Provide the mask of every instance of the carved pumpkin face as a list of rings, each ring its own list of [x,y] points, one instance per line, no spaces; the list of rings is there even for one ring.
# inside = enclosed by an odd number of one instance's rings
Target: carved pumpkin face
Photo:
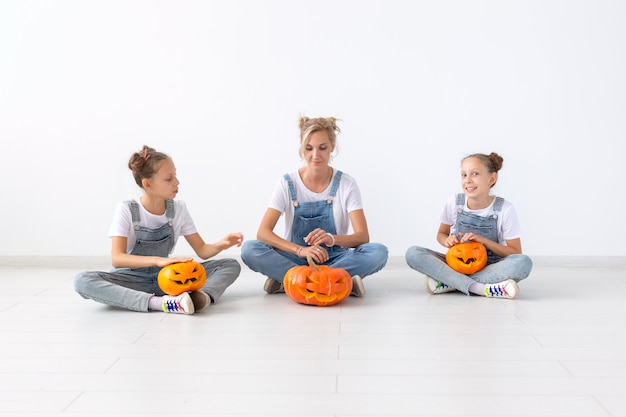
[[[487,253],[485,247],[481,243],[473,241],[469,241],[463,243],[457,244],[449,248],[446,255],[446,261],[449,266],[456,271],[466,275],[476,273],[487,265]]]
[[[185,292],[200,290],[204,285],[206,281],[206,273],[204,268],[200,263],[193,261],[170,264],[164,267],[159,272],[157,282],[162,291],[167,294],[176,296]]]
[[[285,275],[283,283],[286,294],[293,300],[299,303],[303,304],[319,306],[328,306],[336,304],[344,300],[350,295],[352,288],[352,278],[346,270],[322,265],[316,265],[310,257],[307,257],[309,265],[292,267]]]

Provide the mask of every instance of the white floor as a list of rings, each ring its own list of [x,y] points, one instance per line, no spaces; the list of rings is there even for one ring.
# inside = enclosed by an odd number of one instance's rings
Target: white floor
[[[392,258],[385,270],[365,280],[367,296],[362,299],[350,298],[339,306],[322,308],[297,305],[284,295],[266,295],[262,290],[263,278],[244,267],[242,275],[217,304],[194,316],[126,312],[84,300],[72,291],[73,276],[82,269],[108,269],[106,259],[42,259],[34,261],[0,257],[0,284],[4,292],[0,300],[0,415],[32,416],[312,416],[319,417],[342,416],[626,416],[626,258],[536,259],[532,276],[520,285],[521,294],[518,300],[496,300],[453,293],[431,296],[423,289],[423,278],[408,268],[402,258]]]

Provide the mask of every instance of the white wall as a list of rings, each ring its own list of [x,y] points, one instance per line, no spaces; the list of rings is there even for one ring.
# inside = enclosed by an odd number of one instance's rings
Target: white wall
[[[173,155],[181,182],[179,198],[185,199],[204,239],[213,242],[229,231],[240,231],[252,239],[279,175],[299,166],[297,119],[299,115],[341,117],[340,151],[333,164],[356,177],[362,189],[372,240],[387,244],[392,255],[401,255],[412,244],[436,247],[437,217],[447,197],[461,190],[458,175],[460,159],[468,153],[498,151],[505,159],[496,192],[514,202],[522,222],[524,250],[531,255],[626,255],[623,175],[626,121],[626,1],[371,1],[231,1],[39,1],[5,0],[0,3],[0,156],[2,174],[0,255],[105,255],[109,253],[108,228],[116,202],[140,194],[126,165],[130,154],[146,144]],[[182,238],[176,253],[191,253]]]

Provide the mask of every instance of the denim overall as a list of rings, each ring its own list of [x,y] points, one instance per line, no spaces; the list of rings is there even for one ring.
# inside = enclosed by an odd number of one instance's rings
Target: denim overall
[[[75,290],[84,298],[110,305],[136,311],[148,311],[148,302],[152,295],[163,296],[163,291],[158,287],[157,277],[161,267],[155,266],[139,268],[113,268],[110,272],[96,271],[87,271],[79,273],[75,279]],[[140,226],[139,205],[135,200],[127,201],[131,212],[136,238],[135,245],[130,253],[134,255],[167,257],[174,246],[175,242],[172,224],[175,213],[173,200],[166,200],[166,216],[169,221],[155,230]]]
[[[295,187],[291,178],[288,174],[283,175],[287,182],[291,201],[294,207],[294,215],[291,232],[291,241],[296,244],[300,245],[304,242],[304,238],[314,229],[319,228],[333,235],[337,234],[336,230],[333,211],[333,199],[337,192],[342,175],[342,171],[337,171],[333,179],[328,199],[314,202],[298,202]],[[339,254],[348,249],[340,246],[335,246],[326,248],[329,254],[329,262]]]
[[[463,209],[465,202],[465,194],[459,193],[456,198],[457,211],[456,230],[460,239],[460,234],[471,233],[485,237],[495,242],[498,242],[498,234],[497,223],[498,215],[501,210],[504,203],[504,199],[500,197],[496,197],[493,207],[494,213],[487,217],[480,216],[464,211]],[[491,251],[487,250],[488,259],[488,263],[496,262],[501,259],[498,255],[493,254]]]
[[[175,214],[175,209],[173,200],[166,200],[166,215],[168,222],[156,229],[150,229],[139,225],[140,220],[139,211],[139,205],[135,200],[129,202],[136,238],[135,245],[130,254],[134,255],[167,257],[172,250],[175,244],[174,239],[174,233],[172,225]]]
[[[135,200],[130,200],[129,203],[136,238],[135,245],[130,252],[131,255],[148,256],[168,257],[175,245],[174,232],[172,225],[175,214],[174,200],[166,200],[166,217],[168,221],[157,229],[152,229],[145,227],[139,225],[140,221],[140,214],[139,205]],[[113,269],[112,273],[121,273],[131,275],[141,279],[148,288],[143,289],[160,296],[164,294],[158,286],[156,278],[161,267],[155,266],[150,267],[132,268],[119,268]]]
[[[91,299],[106,304],[136,311],[148,311],[148,300],[154,295],[161,296],[165,294],[158,286],[157,278],[161,267],[155,266],[137,268],[114,268],[111,272],[93,271],[87,271],[78,274],[75,279],[75,290],[84,298]],[[140,226],[139,205],[136,201],[128,201],[131,212],[136,238],[135,245],[129,254],[135,255],[167,257],[172,251],[176,242],[172,224],[175,214],[174,200],[166,200],[166,212],[167,222],[155,230]],[[205,260],[202,264],[206,272],[207,281],[201,290],[210,296],[212,303],[220,298],[226,288],[236,280],[240,272],[241,266],[236,260],[232,259]]]
[[[313,229],[320,228],[330,234],[337,234],[333,211],[333,199],[336,195],[342,175],[342,171],[337,171],[332,181],[328,199],[314,202],[298,202],[295,187],[292,179],[287,173],[282,177],[287,181],[290,198],[294,207],[294,216],[291,228],[291,242],[301,246],[305,244],[304,239]],[[328,251],[329,258],[325,265],[344,269],[352,276],[357,275],[363,278],[380,270],[385,266],[389,252],[386,247],[378,243],[365,243],[353,249],[336,245],[324,248]],[[264,242],[256,240],[245,241],[242,247],[241,256],[244,262],[250,269],[282,282],[285,274],[291,267],[307,264],[307,259],[301,258],[295,253],[279,250]]]
[[[414,246],[408,249],[405,256],[406,261],[409,266],[427,276],[465,293],[469,295],[469,287],[475,282],[488,284],[500,282],[507,279],[512,279],[518,282],[524,279],[529,275],[532,268],[532,262],[529,257],[523,254],[512,254],[502,258],[488,250],[488,264],[481,270],[468,276],[455,271],[447,265],[445,254],[424,247]],[[494,213],[486,218],[464,211],[465,194],[458,194],[456,198],[457,211],[456,228],[456,233],[466,233],[470,232],[487,238],[498,243],[497,219],[505,201],[502,197],[496,197],[493,206]]]

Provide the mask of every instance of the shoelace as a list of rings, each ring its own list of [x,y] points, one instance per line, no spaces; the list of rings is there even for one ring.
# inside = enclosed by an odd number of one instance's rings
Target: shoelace
[[[506,290],[506,284],[502,285],[489,285],[485,287],[485,292],[487,296],[492,297],[504,297],[509,296],[507,291]]]
[[[183,309],[178,299],[168,299],[163,302],[164,304],[164,311],[169,312],[175,311],[173,312],[183,311]]]

